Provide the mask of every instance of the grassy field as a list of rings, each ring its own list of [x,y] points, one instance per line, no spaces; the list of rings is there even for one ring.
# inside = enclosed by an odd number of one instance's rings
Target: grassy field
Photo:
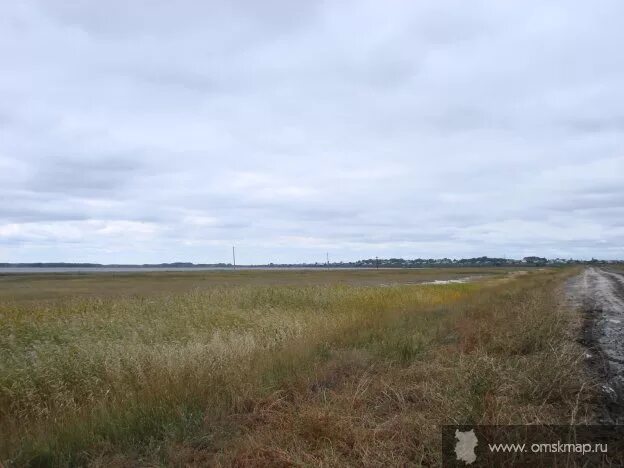
[[[440,423],[494,423],[581,422],[587,420],[591,383],[583,380],[581,347],[575,343],[580,317],[560,304],[560,286],[572,270],[534,271],[522,275],[504,270],[444,270],[165,273],[120,275],[8,276],[0,278],[0,457],[7,465],[176,466],[302,466],[439,464],[440,458]],[[488,274],[477,281],[463,284],[417,285],[422,281]]]
[[[432,269],[326,270],[226,270],[187,272],[109,273],[88,274],[74,273],[52,274],[0,274],[0,301],[6,302],[43,301],[73,297],[149,296],[187,292],[199,288],[218,286],[286,286],[336,285],[375,286],[382,284],[410,284],[445,279],[463,278],[469,276],[502,274],[520,270],[511,268],[430,268]]]

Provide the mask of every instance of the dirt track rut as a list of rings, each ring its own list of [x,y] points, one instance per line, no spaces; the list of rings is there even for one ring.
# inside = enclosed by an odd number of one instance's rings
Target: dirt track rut
[[[591,360],[594,368],[604,380],[604,410],[600,418],[602,422],[624,424],[624,275],[604,268],[590,267],[572,281],[569,286],[570,296],[575,306],[582,307],[586,314],[586,323],[584,340],[592,355]]]

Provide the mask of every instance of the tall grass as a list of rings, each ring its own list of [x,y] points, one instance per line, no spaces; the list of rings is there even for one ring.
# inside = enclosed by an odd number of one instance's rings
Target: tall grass
[[[321,352],[324,344],[361,330],[372,329],[392,316],[459,300],[474,287],[465,285],[416,287],[402,286],[381,288],[338,286],[290,287],[220,287],[167,297],[93,300],[67,300],[53,305],[0,307],[0,449],[3,457],[21,462],[31,459],[49,459],[51,463],[74,463],[83,451],[98,445],[115,444],[130,446],[157,438],[180,434],[209,417],[232,411],[250,395],[259,393],[258,385],[270,389],[305,366],[302,356]]]
[[[574,344],[575,316],[558,304],[557,289],[566,273],[543,272],[512,279],[465,284],[377,287],[339,286],[255,286],[215,287],[172,296],[66,300],[53,304],[0,306],[0,459],[10,464],[124,466],[147,464],[200,465],[393,465],[439,463],[439,423],[486,423],[567,422],[572,414],[578,420],[584,417],[579,348]]]
[[[301,379],[289,396],[279,392],[247,412],[241,423],[245,436],[237,438],[216,453],[188,443],[178,447],[169,459],[181,464],[200,460],[222,466],[439,466],[441,462],[440,424],[557,424],[586,423],[592,420],[591,405],[592,383],[584,373],[583,350],[576,342],[580,325],[577,313],[562,306],[559,286],[571,271],[539,273],[493,284],[468,294],[460,301],[441,305],[415,313],[399,314],[386,322],[361,333],[354,342],[347,336],[333,347],[327,363],[318,367],[315,373]]]

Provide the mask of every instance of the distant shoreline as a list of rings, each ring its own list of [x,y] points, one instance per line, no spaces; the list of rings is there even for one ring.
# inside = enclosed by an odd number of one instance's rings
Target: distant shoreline
[[[310,263],[277,263],[242,265],[233,265],[229,263],[207,263],[177,262],[153,264],[112,264],[65,262],[34,262],[0,263],[0,270],[5,269],[87,269],[91,270],[102,269],[152,269],[159,270],[164,269],[187,270],[216,269],[270,269],[309,268],[313,269],[332,268],[420,268],[443,267],[457,267],[532,266],[552,266],[582,264],[613,264],[624,263],[624,260],[592,260],[566,259],[559,258],[549,259],[542,257],[533,256],[520,259],[494,258],[485,256],[481,257],[456,259],[443,258],[415,259],[391,258],[387,259],[377,258],[365,259],[348,262]]]
[[[547,259],[543,257],[525,257],[523,260],[483,257],[464,259],[414,259],[410,260],[393,258],[389,259],[369,259],[352,262],[346,262],[283,264],[234,265],[225,263],[205,264],[196,264],[189,262],[178,262],[155,264],[109,264],[87,263],[42,262],[24,263],[0,263],[0,274],[21,273],[78,273],[101,272],[142,272],[175,271],[181,272],[204,271],[265,270],[329,270],[407,269],[452,268],[537,267],[594,264],[620,264],[624,262],[620,260],[595,260],[587,261],[571,259]]]
[[[374,270],[377,268],[369,267],[334,267],[294,266],[256,266],[218,267],[166,267],[120,266],[110,267],[106,266],[98,267],[24,267],[0,267],[0,275],[13,273],[17,274],[26,273],[117,273],[173,272],[207,272],[211,271],[216,272],[256,271],[260,270],[265,271],[285,271],[289,270],[310,271],[326,271],[331,270],[335,271],[346,270]],[[434,267],[380,267],[379,270],[421,270]]]

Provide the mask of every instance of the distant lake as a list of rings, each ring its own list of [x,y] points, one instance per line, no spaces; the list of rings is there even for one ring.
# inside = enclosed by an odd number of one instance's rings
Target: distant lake
[[[225,270],[232,270],[231,267],[160,267],[0,267],[0,274],[40,273],[100,273],[123,272],[139,272],[178,271],[202,271]],[[240,270],[245,268],[236,268]]]
[[[183,272],[206,271],[234,271],[232,267],[0,267],[0,275],[5,274],[25,274],[48,273],[130,273],[153,272]],[[235,271],[250,270],[326,270],[326,267],[307,267],[301,266],[291,267],[243,266],[239,267],[237,266]],[[333,267],[332,270],[365,270],[370,268],[347,268]]]

